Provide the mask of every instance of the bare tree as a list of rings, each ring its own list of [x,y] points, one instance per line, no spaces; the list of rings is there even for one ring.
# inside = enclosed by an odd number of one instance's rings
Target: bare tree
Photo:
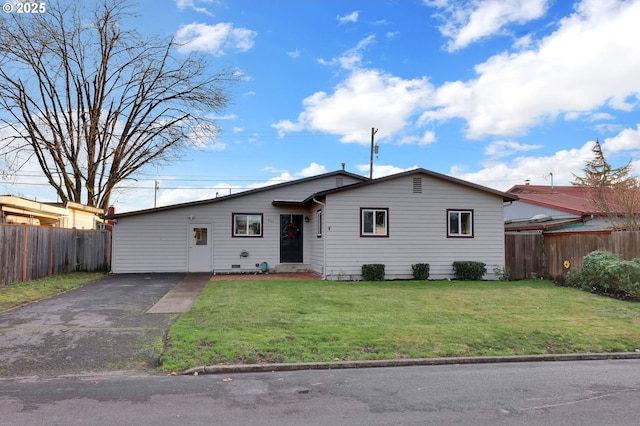
[[[133,17],[133,6],[125,0],[99,0],[90,10],[77,1],[48,3],[46,13],[27,15],[10,14],[0,21],[0,131],[0,151],[8,160],[21,158],[18,168],[26,161],[36,159],[49,183],[63,201],[72,201],[107,209],[115,185],[134,176],[144,165],[169,161],[188,145],[214,140],[218,130],[212,114],[224,108],[229,101],[227,89],[237,78],[233,71],[227,70],[209,74],[205,57],[196,54],[180,55],[173,39],[144,38],[137,31],[123,27],[126,20]]]
[[[629,230],[640,230],[640,182],[637,177],[631,175],[631,163],[614,169],[607,160],[603,152],[601,145],[597,139],[593,148],[594,158],[586,163],[586,167],[583,170],[585,176],[576,176],[572,184],[584,187],[586,196],[592,204],[594,209],[605,214],[613,226],[618,229]]]

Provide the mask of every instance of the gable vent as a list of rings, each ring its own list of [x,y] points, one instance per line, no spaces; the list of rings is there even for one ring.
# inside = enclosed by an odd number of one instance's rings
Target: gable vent
[[[413,180],[413,193],[422,193],[422,178],[420,177],[414,177]]]
[[[336,187],[340,187],[344,185],[343,181],[343,177],[336,177]]]

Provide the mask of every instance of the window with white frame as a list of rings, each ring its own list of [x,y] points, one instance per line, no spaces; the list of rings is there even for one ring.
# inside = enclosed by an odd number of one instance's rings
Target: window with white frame
[[[373,237],[384,237],[388,236],[388,208],[361,208],[361,236],[366,237],[372,236]]]
[[[322,210],[318,210],[316,214],[317,230],[317,237],[322,237],[323,233],[323,212]]]
[[[450,209],[447,210],[448,222],[448,226],[447,237],[458,237],[473,238],[473,210],[456,210]]]
[[[262,214],[247,214],[233,213],[233,237],[262,237],[262,222],[263,218]]]

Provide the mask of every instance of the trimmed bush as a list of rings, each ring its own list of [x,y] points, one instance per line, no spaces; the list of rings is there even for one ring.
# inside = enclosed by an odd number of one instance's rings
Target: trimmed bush
[[[362,277],[364,281],[384,281],[385,277],[385,264],[362,264]]]
[[[427,280],[429,276],[430,269],[430,265],[426,263],[418,263],[412,265],[413,277],[417,280]]]
[[[640,259],[634,259],[630,261],[623,260],[619,255],[610,252],[602,251],[595,251],[583,257],[583,270],[579,272],[574,272],[567,276],[567,280],[568,284],[593,292],[628,297],[636,297],[640,296]]]
[[[485,263],[473,261],[453,261],[453,267],[455,278],[459,280],[470,280],[477,281],[482,279],[483,275],[487,272]]]

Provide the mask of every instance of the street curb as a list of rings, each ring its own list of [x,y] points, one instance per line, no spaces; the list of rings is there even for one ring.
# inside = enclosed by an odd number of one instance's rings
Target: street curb
[[[249,364],[201,366],[188,369],[179,374],[183,375],[233,373],[264,372],[333,369],[364,368],[446,365],[465,364],[477,364],[527,362],[572,361],[607,360],[640,359],[640,352],[616,352],[614,353],[593,353],[509,356],[454,357],[380,360],[343,361],[327,362],[291,363]]]

